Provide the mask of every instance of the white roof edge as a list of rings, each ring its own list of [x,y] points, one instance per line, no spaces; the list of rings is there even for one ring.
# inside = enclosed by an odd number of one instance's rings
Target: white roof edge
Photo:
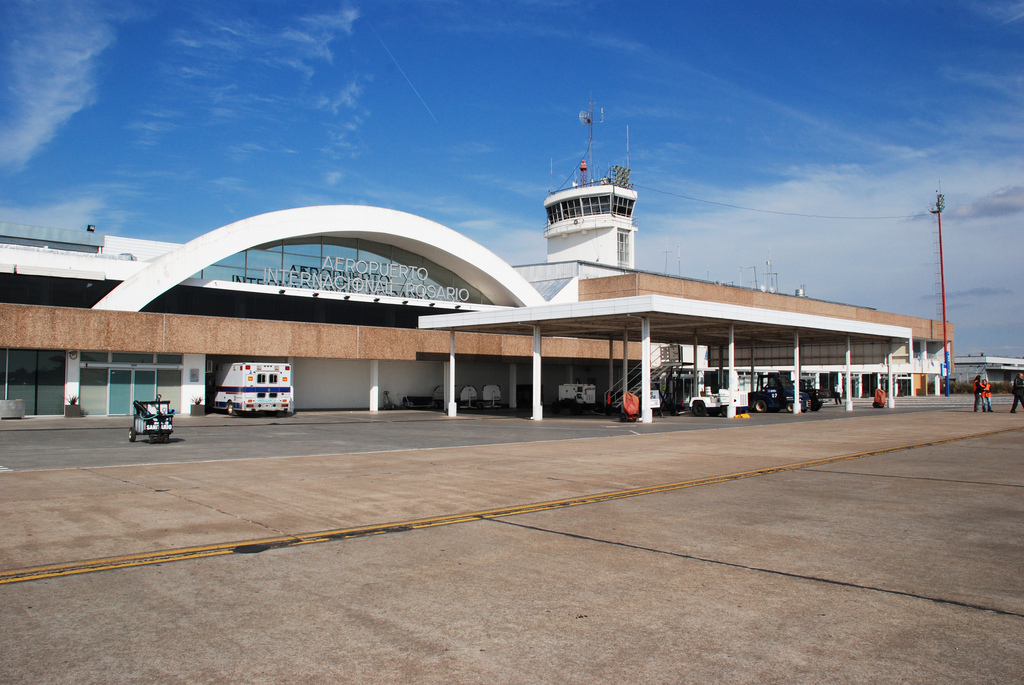
[[[812,329],[854,334],[905,339],[913,338],[912,328],[809,314],[658,295],[642,295],[623,298],[537,306],[461,314],[425,316],[419,318],[419,327],[425,329],[457,328],[487,324],[509,324],[513,323],[534,324],[565,318],[626,314],[661,313],[782,326],[797,329]]]

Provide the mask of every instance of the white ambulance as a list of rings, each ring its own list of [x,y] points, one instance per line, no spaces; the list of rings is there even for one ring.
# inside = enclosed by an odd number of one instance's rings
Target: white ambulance
[[[249,362],[237,362],[218,365],[216,376],[217,386],[214,407],[233,415],[243,412],[263,412],[276,415],[280,413],[294,411],[291,368],[289,364],[280,364]]]

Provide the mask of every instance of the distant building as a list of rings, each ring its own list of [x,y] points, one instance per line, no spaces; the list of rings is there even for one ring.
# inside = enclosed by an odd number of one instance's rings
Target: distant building
[[[956,356],[954,360],[955,380],[961,381],[973,380],[978,375],[991,382],[1005,382],[1012,381],[1020,372],[1024,371],[1024,358],[990,356],[982,354],[977,356],[967,355]]]

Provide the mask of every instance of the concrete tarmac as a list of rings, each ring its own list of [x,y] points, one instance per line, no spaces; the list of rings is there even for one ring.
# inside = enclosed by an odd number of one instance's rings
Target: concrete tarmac
[[[596,437],[459,445],[461,421],[435,421],[453,434],[450,446],[288,457],[288,437],[280,438],[273,458],[202,459],[202,450],[171,462],[33,470],[29,461],[0,476],[0,682],[238,682],[253,683],[384,682],[532,683],[561,682],[1021,682],[1024,652],[1024,417],[950,409],[899,413],[859,411],[840,420],[728,421],[634,434],[593,426]],[[414,444],[422,422],[391,421],[386,430]],[[477,419],[495,433],[531,422]],[[169,550],[185,550],[183,561],[167,561]]]

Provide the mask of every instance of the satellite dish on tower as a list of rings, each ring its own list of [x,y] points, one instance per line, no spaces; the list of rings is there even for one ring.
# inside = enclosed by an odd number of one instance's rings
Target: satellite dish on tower
[[[585,111],[581,111],[579,115],[579,119],[581,124],[586,126],[593,124],[592,112]]]

